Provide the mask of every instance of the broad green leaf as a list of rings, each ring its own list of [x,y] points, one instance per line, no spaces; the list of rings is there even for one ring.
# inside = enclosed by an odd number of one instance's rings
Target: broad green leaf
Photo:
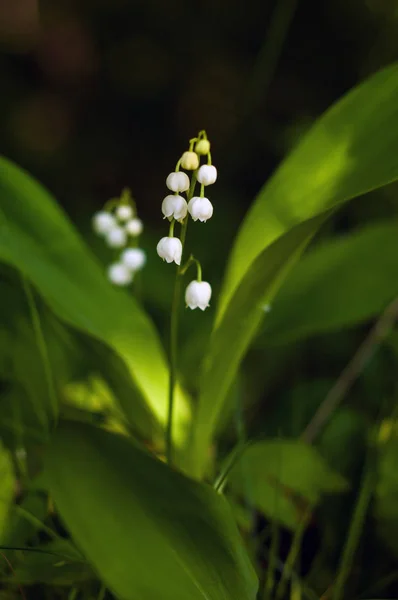
[[[375,75],[353,90],[321,117],[296,148],[285,160],[258,196],[243,223],[233,248],[220,301],[216,324],[206,362],[197,416],[193,446],[194,472],[199,476],[204,472],[207,451],[222,412],[226,395],[242,358],[265,315],[264,306],[271,301],[290,269],[313,236],[328,216],[340,205],[347,200],[398,179],[398,66],[394,65]]]
[[[157,597],[166,600],[255,600],[257,581],[226,500],[208,486],[189,479],[134,446],[125,438],[83,424],[63,423],[54,435],[45,460],[47,477],[55,503],[75,542],[82,550],[108,587],[123,600],[152,600]]]
[[[275,519],[285,526],[293,529],[298,526],[303,517],[303,511],[306,505],[313,507],[318,503],[323,493],[340,492],[345,490],[347,485],[343,478],[337,473],[331,470],[316,450],[312,447],[302,442],[294,440],[277,440],[256,442],[248,447],[232,469],[229,478],[230,485],[235,491],[247,497],[248,501],[259,509],[269,518]]]
[[[14,495],[14,484],[15,486],[13,467],[10,453],[3,447],[0,440],[0,521],[0,542],[2,542],[7,532],[8,524],[8,518]]]
[[[379,314],[398,293],[398,225],[384,222],[375,225],[323,244],[310,252],[295,266],[276,296],[270,312],[265,320],[261,339],[265,344],[282,343],[289,343],[310,335],[329,331],[354,324]]]
[[[34,285],[57,316],[72,326],[102,341],[121,357],[128,369],[134,384],[129,400],[122,405],[127,417],[143,434],[160,433],[166,421],[167,407],[168,367],[161,345],[152,323],[128,293],[115,289],[107,280],[100,266],[49,193],[26,173],[2,157],[0,163],[0,259],[20,270]],[[190,414],[189,402],[178,388],[175,416],[175,442],[182,444]]]

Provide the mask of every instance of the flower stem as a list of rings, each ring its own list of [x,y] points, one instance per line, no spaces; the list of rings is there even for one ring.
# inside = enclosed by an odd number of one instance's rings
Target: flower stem
[[[182,266],[177,267],[174,287],[170,323],[170,344],[169,348],[170,358],[169,386],[168,397],[168,409],[166,429],[166,437],[165,441],[166,447],[166,459],[169,466],[172,462],[173,432],[173,422],[174,402],[176,377],[178,354],[178,329],[182,279]],[[182,255],[183,255],[186,237],[188,222],[188,214],[183,222],[181,229],[180,239],[182,246]],[[192,197],[195,189],[196,181],[196,173],[193,173],[189,190],[187,196],[188,202]]]

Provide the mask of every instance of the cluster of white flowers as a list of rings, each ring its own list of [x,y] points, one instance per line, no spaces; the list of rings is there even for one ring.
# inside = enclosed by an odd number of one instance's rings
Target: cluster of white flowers
[[[205,132],[200,132],[197,138],[191,139],[189,151],[184,152],[177,164],[175,171],[169,174],[166,180],[166,186],[174,194],[169,194],[163,200],[161,209],[163,214],[170,222],[169,235],[162,238],[157,245],[157,254],[168,263],[175,262],[180,268],[183,252],[183,243],[179,237],[174,236],[174,226],[176,221],[181,224],[182,231],[187,226],[188,214],[195,221],[205,222],[213,216],[213,205],[204,194],[205,187],[214,183],[217,178],[217,169],[211,164],[210,143],[206,136]],[[198,266],[198,279],[190,283],[186,289],[185,295],[186,305],[192,309],[199,308],[203,310],[208,307],[212,292],[210,284],[201,280],[201,270],[199,262],[192,258],[190,262],[196,262]],[[200,196],[194,195],[197,182],[200,184]],[[200,165],[200,159],[203,156],[207,157],[207,164]],[[180,168],[193,173],[191,178],[184,172]],[[186,192],[186,199],[182,194]],[[185,240],[185,233],[181,237]]]
[[[117,250],[123,249],[117,261],[113,263],[108,267],[107,274],[110,281],[114,284],[120,286],[126,286],[132,283],[135,273],[144,267],[146,260],[145,251],[137,247],[138,238],[143,230],[143,223],[136,215],[135,205],[129,190],[125,188],[119,198],[112,199],[105,205],[104,209],[96,213],[93,218],[93,228],[95,232],[103,238],[109,247]]]

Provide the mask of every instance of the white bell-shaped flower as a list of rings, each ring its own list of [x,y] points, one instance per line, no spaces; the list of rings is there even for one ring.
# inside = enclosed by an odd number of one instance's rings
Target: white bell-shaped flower
[[[213,213],[213,207],[211,203],[207,198],[194,196],[188,203],[188,210],[192,217],[194,221],[200,220],[201,222],[205,222],[212,217]]]
[[[127,236],[126,231],[121,227],[117,226],[112,229],[106,234],[106,242],[109,247],[114,248],[119,248],[125,246],[127,241]]]
[[[188,151],[184,152],[181,158],[181,167],[187,170],[196,170],[199,166],[199,158],[196,152],[191,151]]]
[[[145,264],[146,260],[146,255],[144,251],[140,248],[126,248],[122,253],[120,259],[121,263],[125,266],[130,270],[134,272],[142,269]]]
[[[174,172],[169,174],[166,180],[166,184],[169,189],[174,192],[183,192],[189,189],[190,183],[189,178],[187,174],[183,172]]]
[[[130,284],[133,280],[133,272],[125,265],[119,262],[120,263],[115,263],[110,265],[107,272],[109,280],[114,284],[120,286],[125,286]]]
[[[217,178],[217,168],[212,165],[202,165],[199,169],[197,175],[197,180],[202,184],[206,186],[209,185],[214,184]]]
[[[142,233],[143,229],[143,225],[142,221],[138,218],[133,218],[127,222],[125,228],[127,233],[132,236],[134,237],[138,236]]]
[[[100,211],[95,214],[93,218],[93,228],[96,233],[100,235],[104,235],[108,233],[112,229],[116,226],[116,221],[113,215],[106,211]]]
[[[174,262],[178,265],[182,264],[181,263],[182,251],[182,246],[181,242],[179,238],[171,237],[163,237],[157,245],[157,252],[160,257],[168,263]]]
[[[187,286],[185,294],[185,300],[186,304],[190,309],[194,309],[199,308],[203,311],[208,307],[212,292],[211,285],[207,282],[194,280]]]
[[[116,215],[119,220],[124,222],[129,220],[132,219],[134,213],[132,207],[129,205],[121,205],[117,207],[116,211]]]
[[[178,195],[169,195],[164,198],[162,205],[162,211],[164,216],[170,220],[174,219],[178,221],[182,221],[186,217],[187,213],[187,202],[182,196]]]

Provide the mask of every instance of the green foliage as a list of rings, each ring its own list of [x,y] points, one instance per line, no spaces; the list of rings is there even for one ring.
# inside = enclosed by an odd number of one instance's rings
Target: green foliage
[[[15,482],[13,468],[10,453],[0,444],[0,542],[2,542],[6,534],[9,525],[8,518],[13,499]]]
[[[383,424],[381,432],[385,435],[392,436],[387,441],[382,440],[379,448],[378,471],[378,476],[375,497],[375,514],[378,524],[379,533],[385,540],[396,556],[398,556],[398,474],[397,470],[398,458],[398,433],[396,423],[391,421]]]
[[[66,423],[55,434],[46,459],[50,489],[60,512],[74,538],[111,590],[125,600],[151,600],[156,597],[173,600],[188,598],[254,600],[257,587],[256,578],[242,545],[240,537],[226,501],[205,485],[193,482],[136,447],[126,439],[82,424]]]
[[[274,519],[285,526],[294,529],[299,525],[303,517],[303,512],[306,506],[314,507],[319,501],[323,493],[332,493],[341,492],[347,489],[347,483],[339,474],[331,470],[315,449],[299,441],[293,440],[268,440],[254,443],[248,447],[231,471],[229,480],[234,491],[248,497],[251,504],[259,509],[269,518]]]
[[[206,450],[212,438],[224,406],[226,396],[241,360],[264,317],[264,304],[272,300],[283,280],[315,233],[330,214],[345,201],[390,182],[398,178],[398,164],[395,158],[398,151],[398,66],[394,65],[378,73],[350,92],[320,119],[283,163],[258,196],[243,223],[233,249],[221,295],[216,325],[206,362],[196,426],[193,455],[196,474],[203,474],[207,460]]]
[[[290,343],[310,335],[326,332],[358,323],[379,314],[398,293],[398,225],[388,222],[381,222],[350,235],[335,239],[321,245],[310,252],[295,266],[276,296],[271,311],[265,320],[262,338],[264,344]]]
[[[129,401],[122,404],[126,416],[143,435],[154,437],[161,432],[166,420],[167,365],[162,347],[152,324],[133,298],[111,286],[107,281],[100,267],[49,193],[28,175],[3,157],[0,161],[0,190],[2,227],[0,234],[0,258],[21,271],[34,285],[57,316],[72,326],[104,342],[120,356],[128,368],[132,380]],[[175,424],[176,443],[181,445],[190,416],[188,399],[178,390]]]

